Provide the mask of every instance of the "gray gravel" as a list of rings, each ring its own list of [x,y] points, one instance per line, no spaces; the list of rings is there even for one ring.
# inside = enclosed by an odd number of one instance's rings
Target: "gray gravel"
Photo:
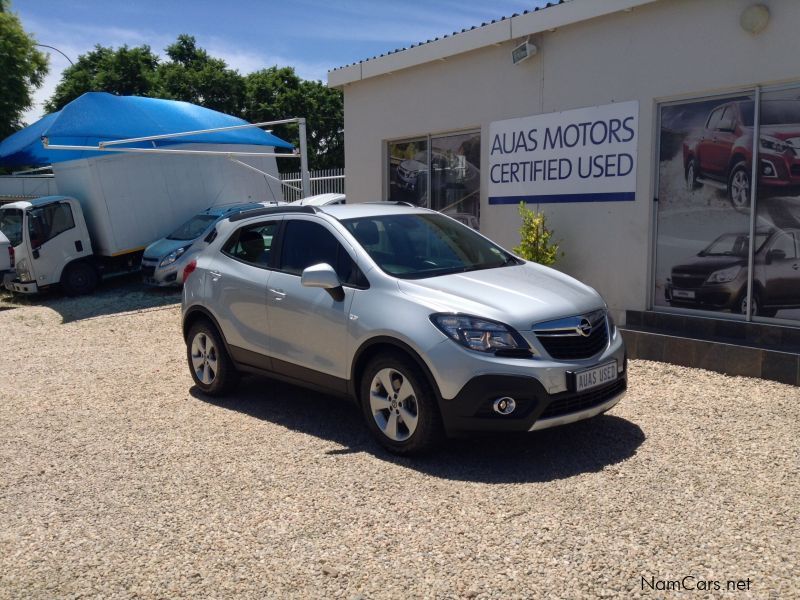
[[[371,441],[356,409],[343,402],[264,379],[247,378],[238,394],[222,403],[195,392],[185,363],[175,294],[139,290],[123,281],[88,299],[48,298],[16,308],[0,299],[0,598],[103,597],[109,598],[164,597],[377,598],[798,597],[798,454],[800,389],[779,384],[642,361],[630,363],[630,392],[618,407],[596,420],[528,436],[453,441],[435,455],[418,461],[389,457]],[[642,590],[642,579],[673,580],[687,576],[722,581],[751,578],[750,591],[680,594]]]

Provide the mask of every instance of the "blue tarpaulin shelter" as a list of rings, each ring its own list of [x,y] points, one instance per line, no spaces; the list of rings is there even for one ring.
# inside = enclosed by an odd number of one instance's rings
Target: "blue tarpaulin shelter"
[[[46,149],[42,143],[42,138],[46,137],[51,145],[97,146],[100,142],[235,126],[248,124],[242,119],[185,102],[133,96],[117,96],[103,92],[88,92],[64,106],[61,111],[49,114],[33,124],[8,137],[0,143],[0,166],[39,166],[105,154],[101,152]],[[291,144],[259,128],[252,127],[239,130],[199,134],[169,139],[132,143],[122,147],[154,148],[192,143],[254,145],[292,149]]]

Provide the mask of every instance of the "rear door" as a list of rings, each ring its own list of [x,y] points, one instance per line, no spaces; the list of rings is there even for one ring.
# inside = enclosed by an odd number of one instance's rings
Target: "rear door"
[[[354,251],[341,236],[320,219],[299,216],[286,218],[281,236],[279,263],[268,284],[268,316],[270,335],[270,352],[275,370],[289,376],[310,381],[326,387],[343,387],[349,376],[347,370],[348,356],[352,351],[347,333],[349,313],[355,292],[366,287],[366,281],[352,258]],[[334,268],[343,284],[345,296],[342,301],[335,301],[325,289],[304,287],[301,283],[301,274],[306,267],[326,262]]]
[[[273,241],[276,237],[282,218],[274,218],[240,226],[233,232],[212,261],[206,277],[207,294],[226,340],[237,361],[268,369],[270,365],[267,358],[269,330],[267,316],[267,286],[271,276],[271,268],[274,260]]]

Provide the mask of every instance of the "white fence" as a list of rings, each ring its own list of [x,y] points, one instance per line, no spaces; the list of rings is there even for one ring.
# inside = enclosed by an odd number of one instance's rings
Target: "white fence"
[[[336,169],[327,169],[310,171],[310,176],[311,190],[309,195],[314,195],[326,193],[345,193],[345,173],[343,168]],[[300,172],[280,173],[281,181],[288,185],[282,186],[285,201],[290,202],[302,198],[302,181]]]

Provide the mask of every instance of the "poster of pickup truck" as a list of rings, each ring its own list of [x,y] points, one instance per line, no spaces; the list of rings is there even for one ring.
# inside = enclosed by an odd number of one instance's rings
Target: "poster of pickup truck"
[[[753,192],[756,202],[752,271],[753,283],[751,314],[757,317],[800,320],[800,88],[762,93],[759,111],[755,191],[753,187],[753,152],[757,106],[750,95],[693,101],[663,105],[660,110],[660,128],[656,264],[654,304],[663,306],[746,314],[750,247],[749,237]]]

